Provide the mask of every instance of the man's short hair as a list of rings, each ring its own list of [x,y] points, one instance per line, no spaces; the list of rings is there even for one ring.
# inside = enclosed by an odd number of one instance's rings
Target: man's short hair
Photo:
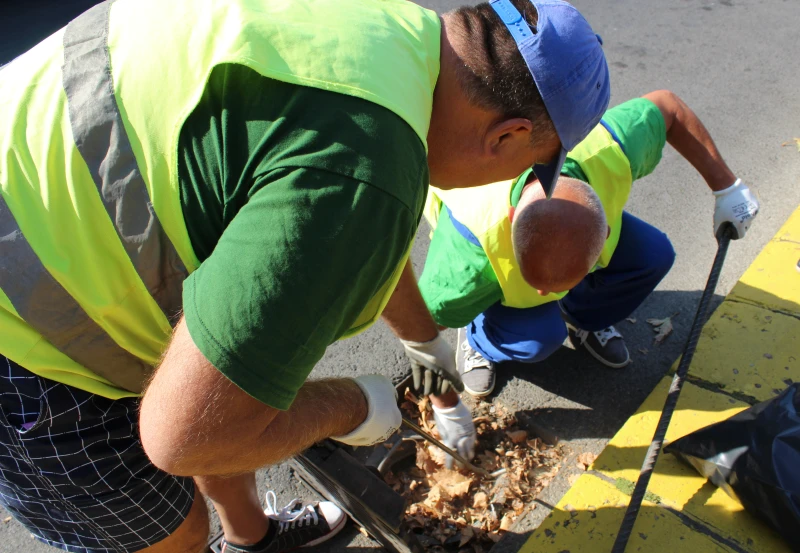
[[[519,117],[530,120],[538,130],[532,134],[533,146],[550,142],[558,136],[528,67],[508,29],[488,3],[483,3],[473,7],[465,6],[452,12],[457,23],[456,31],[466,44],[475,46],[464,50],[462,58],[464,69],[459,76],[462,87],[469,101],[482,108],[499,112],[507,119]],[[518,10],[531,28],[535,28],[538,21],[538,13],[531,0],[510,0]]]

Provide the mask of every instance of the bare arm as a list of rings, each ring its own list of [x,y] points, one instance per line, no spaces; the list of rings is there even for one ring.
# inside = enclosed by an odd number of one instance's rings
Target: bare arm
[[[420,342],[425,342],[433,339],[438,335],[439,329],[423,299],[416,280],[410,260],[407,260],[400,279],[382,315],[384,321],[398,338]]]
[[[382,315],[384,321],[398,338],[419,342],[426,342],[435,338],[439,333],[439,327],[435,322],[421,294],[409,259],[404,268],[400,279]],[[452,407],[458,403],[459,396],[453,389],[440,396],[430,395],[433,404],[441,408]]]
[[[227,475],[249,471],[278,462],[303,450],[323,438],[347,434],[361,424],[367,416],[367,401],[359,386],[351,380],[343,379],[306,382],[288,412],[274,409],[248,395],[213,367],[196,347],[182,318],[164,357],[142,400],[140,420],[141,439],[146,452],[155,465],[168,472],[179,475]]]
[[[662,113],[666,126],[667,140],[703,177],[712,191],[722,190],[734,183],[736,177],[726,164],[709,133],[695,113],[673,92],[666,90],[658,90],[643,96],[655,104]]]

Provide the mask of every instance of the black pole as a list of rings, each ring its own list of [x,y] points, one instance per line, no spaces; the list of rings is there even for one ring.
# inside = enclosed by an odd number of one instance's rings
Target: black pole
[[[631,534],[664,440],[699,339],[702,328],[706,320],[710,301],[715,291],[731,238],[735,233],[732,225],[728,224],[720,229],[717,252],[690,331],[678,368],[674,377],[652,441],[649,447],[621,526],[612,549],[612,553],[624,553]]]

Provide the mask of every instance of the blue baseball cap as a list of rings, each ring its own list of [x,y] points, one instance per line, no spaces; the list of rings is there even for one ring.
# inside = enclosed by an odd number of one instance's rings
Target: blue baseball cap
[[[551,163],[534,165],[533,169],[548,198],[550,197],[568,152],[578,145],[598,123],[608,106],[610,97],[609,71],[602,48],[602,40],[576,8],[564,0],[530,0],[538,12],[538,23],[534,26],[529,25],[510,0],[490,0],[489,4],[499,16],[510,32],[529,69],[562,145],[559,155]]]

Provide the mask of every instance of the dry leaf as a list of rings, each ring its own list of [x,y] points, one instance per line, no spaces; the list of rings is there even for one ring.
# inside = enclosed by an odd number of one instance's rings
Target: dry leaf
[[[502,479],[487,480],[465,471],[450,471],[437,464],[441,453],[424,442],[417,442],[417,465],[386,476],[385,480],[391,487],[400,484],[402,495],[409,503],[405,518],[407,523],[428,540],[430,553],[460,548],[460,553],[482,553],[491,549],[505,531],[529,509],[536,508],[531,502],[558,472],[565,453],[560,447],[549,446],[537,438],[530,439],[520,430],[513,412],[488,402],[479,402],[471,406],[473,418],[476,422],[479,454],[474,462],[490,472],[504,471]],[[406,415],[423,427],[429,421],[436,431],[429,402],[419,411],[421,401],[408,392],[405,398]]]
[[[452,498],[460,497],[467,494],[473,482],[472,478],[465,476],[459,472],[451,470],[443,469],[434,474],[433,478],[437,485]]]
[[[630,317],[625,319],[627,320],[625,321],[631,322],[629,323],[634,324],[638,321],[634,318]]]
[[[419,412],[421,413],[425,411],[429,403],[429,399],[427,395],[421,399],[417,405]]]
[[[794,142],[797,147],[799,153],[800,151],[800,138],[794,138],[790,141],[785,142],[781,145],[784,146],[790,145]]]
[[[432,487],[423,503],[425,505],[436,512],[441,513],[444,501],[450,500],[442,489],[438,484]]]
[[[639,348],[638,351],[644,355],[647,355],[649,352],[650,351],[645,348]]]
[[[507,513],[503,517],[500,523],[500,531],[506,531],[510,530],[513,525],[514,521],[511,515]]]
[[[660,343],[673,331],[673,327],[670,316],[663,319],[659,319],[651,318],[647,319],[647,323],[653,326],[653,330],[657,333],[655,337],[655,343]]]
[[[489,538],[489,539],[495,543],[499,542],[502,537],[501,535],[495,532],[490,532],[485,535]]]
[[[441,466],[445,465],[447,454],[437,447],[431,444],[432,445],[428,445],[428,450],[430,458],[437,464]]]
[[[7,523],[11,521],[13,517],[9,516],[3,519],[4,524],[5,523]]]
[[[486,509],[488,505],[488,495],[484,492],[479,492],[474,495],[473,500],[473,508],[478,509]]]
[[[590,452],[585,452],[579,455],[578,455],[576,460],[579,467],[583,469],[583,470],[587,470],[596,459],[597,455]]]

